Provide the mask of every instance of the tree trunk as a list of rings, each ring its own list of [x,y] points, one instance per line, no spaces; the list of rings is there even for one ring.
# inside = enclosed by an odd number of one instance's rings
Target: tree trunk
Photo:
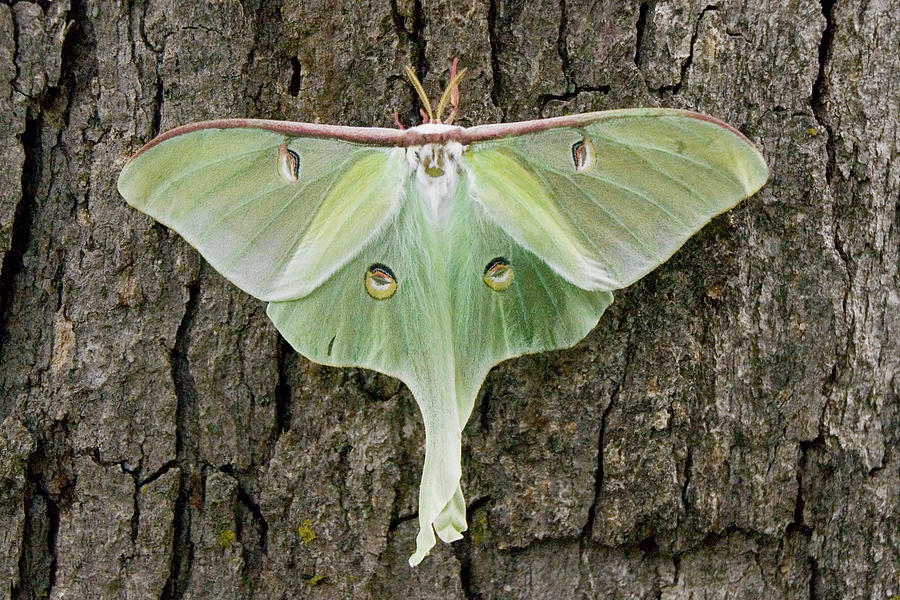
[[[898,256],[900,245],[900,8],[895,1],[736,1],[420,0],[222,0],[215,2],[62,0],[0,4],[0,241],[0,598],[485,598],[891,598],[900,593],[900,311]],[[243,116],[391,127],[395,108],[406,124],[418,123],[418,103],[401,70],[411,62],[433,96],[443,87],[454,55],[470,70],[462,85],[462,126],[639,105],[682,107],[706,112],[736,125],[763,150],[773,175],[763,191],[712,222],[655,272],[619,294],[592,334],[574,348],[506,361],[490,373],[464,435],[464,480],[470,528],[463,540],[439,547],[416,569],[409,569],[424,435],[416,405],[400,382],[367,371],[320,367],[293,353],[264,315],[265,306],[228,284],[176,235],[126,205],[115,188],[126,157],[162,130],[200,119]]]

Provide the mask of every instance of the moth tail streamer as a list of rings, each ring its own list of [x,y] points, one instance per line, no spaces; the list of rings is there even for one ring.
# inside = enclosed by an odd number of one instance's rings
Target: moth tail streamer
[[[409,559],[410,566],[417,566],[436,544],[436,537],[447,543],[460,539],[467,528],[465,500],[461,488],[461,442],[462,430],[470,411],[465,411],[465,406],[471,407],[475,400],[460,405],[449,389],[422,394],[411,386],[411,390],[416,398],[421,409],[426,431],[425,458],[419,492],[418,514],[419,530],[416,540],[416,549]],[[447,410],[448,406],[462,408],[466,418],[460,419],[457,410]]]

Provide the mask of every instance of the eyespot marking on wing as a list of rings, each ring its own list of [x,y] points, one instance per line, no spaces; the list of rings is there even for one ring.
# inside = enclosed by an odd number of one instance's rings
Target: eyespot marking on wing
[[[596,153],[593,145],[589,137],[586,134],[583,139],[572,145],[572,156],[576,173],[583,173],[594,167]]]
[[[295,183],[299,180],[301,165],[301,160],[299,154],[289,149],[285,143],[279,147],[276,168],[281,178],[288,184]]]
[[[398,286],[396,278],[390,268],[380,263],[373,263],[368,269],[365,274],[365,289],[369,296],[376,300],[384,300],[389,298],[394,295]]]
[[[485,284],[491,289],[495,291],[503,291],[509,288],[514,278],[514,270],[507,259],[503,257],[496,257],[487,263],[482,278]]]

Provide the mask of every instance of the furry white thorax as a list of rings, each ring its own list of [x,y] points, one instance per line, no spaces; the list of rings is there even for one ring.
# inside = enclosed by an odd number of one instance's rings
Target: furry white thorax
[[[459,142],[451,141],[440,144],[426,144],[422,146],[411,146],[406,149],[406,158],[411,171],[414,171],[419,194],[426,207],[426,213],[435,226],[441,228],[446,224],[449,215],[450,205],[458,184],[461,159],[464,148]],[[428,132],[439,131],[455,127],[438,124],[425,124],[416,128],[424,131],[427,126]]]

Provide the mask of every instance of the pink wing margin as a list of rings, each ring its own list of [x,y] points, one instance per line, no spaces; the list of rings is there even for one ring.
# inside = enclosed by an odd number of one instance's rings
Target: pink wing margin
[[[335,139],[367,145],[402,147],[417,146],[429,143],[436,144],[455,141],[464,145],[543,131],[548,129],[562,127],[582,127],[598,121],[639,116],[654,117],[678,116],[705,121],[726,129],[748,143],[753,145],[741,132],[724,122],[704,114],[680,109],[651,108],[647,109],[625,109],[595,112],[509,123],[483,125],[467,128],[454,126],[442,132],[421,132],[417,128],[401,129],[370,127],[357,127],[258,119],[231,118],[198,122],[174,128],[158,136],[143,146],[132,156],[132,160],[147,150],[172,137],[204,129],[250,128],[269,130],[290,137],[307,137]]]

